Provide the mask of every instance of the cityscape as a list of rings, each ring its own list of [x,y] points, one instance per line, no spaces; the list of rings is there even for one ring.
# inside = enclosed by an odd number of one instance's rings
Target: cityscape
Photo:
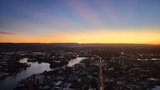
[[[18,90],[159,90],[160,88],[160,46],[154,45],[136,45],[132,44],[128,45],[118,44],[75,44],[77,43],[69,44],[18,44],[5,43],[0,44],[1,48],[0,49],[0,60],[1,58],[0,67],[0,80],[1,78],[0,85],[1,90],[13,90],[11,89]]]
[[[0,0],[0,90],[160,90],[160,0]]]

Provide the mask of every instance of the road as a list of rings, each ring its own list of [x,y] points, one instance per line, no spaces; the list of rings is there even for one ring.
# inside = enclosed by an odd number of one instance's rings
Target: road
[[[99,90],[104,90],[103,75],[103,66],[101,57],[97,56],[99,59]]]

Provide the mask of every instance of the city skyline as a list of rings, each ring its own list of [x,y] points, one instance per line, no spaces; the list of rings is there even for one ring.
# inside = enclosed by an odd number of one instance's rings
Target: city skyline
[[[17,0],[13,1],[9,0],[1,0],[0,3],[0,42],[5,43],[5,42],[20,43],[67,43],[71,42],[76,43],[116,43],[151,44],[160,44],[160,0],[140,0],[142,1],[136,0],[104,0],[100,1],[94,0],[90,1],[90,0],[41,0],[38,1],[34,0],[27,1],[29,0]]]

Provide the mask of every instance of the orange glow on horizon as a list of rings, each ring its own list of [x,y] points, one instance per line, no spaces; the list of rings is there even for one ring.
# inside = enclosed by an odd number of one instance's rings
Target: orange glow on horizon
[[[66,43],[70,42],[77,43],[125,43],[142,44],[160,44],[160,31],[154,29],[154,31],[144,30],[137,30],[133,31],[132,29],[127,31],[128,30],[120,30],[118,31],[114,30],[110,31],[101,29],[101,31],[99,30],[85,32],[81,32],[65,33],[59,33],[50,35],[42,36],[35,36],[23,34],[6,35],[2,35],[1,34],[0,39],[1,37],[0,42],[4,42],[25,43]]]

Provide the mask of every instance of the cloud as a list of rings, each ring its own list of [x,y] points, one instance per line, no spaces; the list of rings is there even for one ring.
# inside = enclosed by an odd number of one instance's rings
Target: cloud
[[[76,0],[77,1],[74,0],[70,2],[69,1],[69,6],[70,4],[72,8],[73,6],[74,11],[84,18],[86,20],[91,23],[95,24],[100,23],[102,23],[102,21],[99,17],[97,13],[95,12],[93,8],[86,3],[85,2]]]
[[[12,34],[14,33],[4,31],[0,31],[0,34]]]

